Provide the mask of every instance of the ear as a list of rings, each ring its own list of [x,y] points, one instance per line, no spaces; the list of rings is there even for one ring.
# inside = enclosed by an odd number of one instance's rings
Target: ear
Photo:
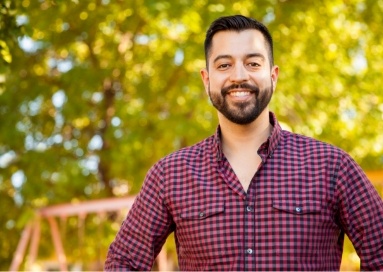
[[[276,87],[279,74],[279,67],[275,65],[274,65],[271,70],[271,77],[273,84],[273,90],[274,92]]]
[[[205,68],[200,71],[200,72],[203,83],[205,88],[205,91],[208,95],[209,83],[209,73],[207,69]]]

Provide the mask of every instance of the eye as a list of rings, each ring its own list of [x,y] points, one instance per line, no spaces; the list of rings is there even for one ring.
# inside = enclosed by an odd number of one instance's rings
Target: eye
[[[260,67],[261,65],[259,63],[255,62],[252,62],[248,63],[248,66],[253,67]]]
[[[230,64],[225,63],[223,64],[218,65],[218,67],[217,68],[221,70],[222,70],[226,69],[230,67]]]

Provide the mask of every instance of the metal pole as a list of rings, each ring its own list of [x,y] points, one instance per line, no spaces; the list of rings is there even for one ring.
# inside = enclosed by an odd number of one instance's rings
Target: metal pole
[[[47,219],[50,225],[52,238],[58,259],[61,271],[68,271],[66,258],[61,240],[56,220],[52,217],[47,217]]]
[[[27,224],[22,233],[22,234],[21,238],[19,242],[15,253],[9,270],[12,271],[18,271],[19,268],[22,261],[24,257],[25,252],[31,233],[32,228],[32,224],[30,223],[28,224]]]

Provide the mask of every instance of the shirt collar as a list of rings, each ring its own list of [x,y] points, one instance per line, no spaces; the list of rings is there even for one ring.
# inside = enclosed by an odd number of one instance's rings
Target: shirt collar
[[[267,158],[270,158],[277,147],[281,139],[282,135],[282,129],[278,122],[276,117],[273,112],[269,112],[269,119],[272,126],[272,130],[268,138],[261,146],[258,151],[258,152],[261,157],[264,162]],[[215,156],[216,160],[219,161],[224,157],[222,150],[221,137],[221,129],[219,124],[214,135],[214,142],[212,155]]]

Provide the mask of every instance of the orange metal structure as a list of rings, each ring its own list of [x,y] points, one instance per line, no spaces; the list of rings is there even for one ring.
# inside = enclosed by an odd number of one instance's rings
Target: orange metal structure
[[[26,250],[30,241],[30,245],[27,262],[29,264],[33,264],[37,257],[38,247],[40,239],[40,226],[41,220],[46,219],[49,224],[53,243],[61,271],[68,271],[68,265],[62,242],[60,236],[60,232],[57,223],[56,218],[61,218],[71,216],[78,216],[83,219],[87,214],[94,213],[100,214],[113,211],[120,211],[124,209],[130,209],[134,201],[134,197],[126,197],[124,198],[114,198],[88,201],[81,203],[74,203],[57,205],[44,208],[37,211],[35,220],[27,225],[24,229],[20,239],[10,267],[10,271],[15,271],[19,270],[21,264],[24,259]],[[166,270],[166,254],[163,250],[157,259],[158,270]]]

